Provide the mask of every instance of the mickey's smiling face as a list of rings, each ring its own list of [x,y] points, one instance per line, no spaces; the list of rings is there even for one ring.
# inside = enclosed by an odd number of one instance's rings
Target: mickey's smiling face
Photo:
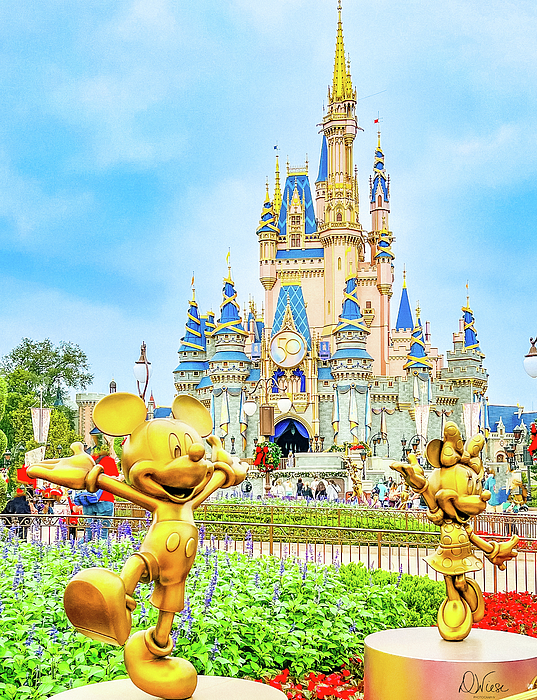
[[[210,479],[214,470],[213,465],[205,459],[205,450],[200,436],[192,427],[178,420],[170,419],[155,419],[143,423],[136,428],[125,444],[122,459],[122,465],[126,480],[136,489],[146,494],[162,500],[180,504],[185,503],[202,490]]]

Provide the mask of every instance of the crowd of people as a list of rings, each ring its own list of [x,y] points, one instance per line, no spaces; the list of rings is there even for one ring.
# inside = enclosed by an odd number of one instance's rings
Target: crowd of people
[[[114,496],[102,490],[92,493],[85,491],[72,491],[56,485],[50,485],[43,488],[33,487],[29,484],[17,488],[14,497],[8,501],[1,515],[7,516],[4,520],[16,522],[16,534],[26,539],[30,518],[26,521],[20,516],[29,515],[45,515],[58,516],[60,524],[67,528],[68,536],[76,539],[80,515],[86,517],[85,535],[86,540],[91,540],[95,535],[106,539],[110,525],[110,520],[101,516],[114,516]],[[94,448],[92,456],[96,464],[100,464],[105,474],[120,479],[116,461],[111,457],[107,446]],[[55,529],[45,525],[50,539],[55,537]]]

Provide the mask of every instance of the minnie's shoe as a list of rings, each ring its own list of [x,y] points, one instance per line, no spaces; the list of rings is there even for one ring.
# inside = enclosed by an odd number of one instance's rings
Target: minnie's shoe
[[[173,650],[173,642],[170,637],[167,647],[163,648],[156,645],[153,636],[154,627],[145,632],[141,631],[134,634],[127,642],[124,656],[126,668],[132,682],[139,688],[145,692],[169,700],[185,700],[191,697],[197,687],[197,672],[191,663],[185,659],[167,656]]]
[[[64,606],[67,616],[77,631],[88,637],[115,645],[123,645],[129,636],[131,628],[131,611],[135,605],[133,599],[126,595],[125,587],[122,579],[115,573],[103,568],[96,567],[81,571],[73,577],[66,588],[64,595]]]
[[[439,610],[437,619],[439,632],[443,639],[450,641],[460,641],[466,638],[469,634],[471,630],[473,620],[472,613],[468,604],[464,599],[454,600],[445,599],[441,605]]]

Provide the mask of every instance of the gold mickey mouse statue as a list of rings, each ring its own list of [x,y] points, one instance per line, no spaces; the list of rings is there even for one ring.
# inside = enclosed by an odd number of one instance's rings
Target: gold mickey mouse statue
[[[32,478],[42,478],[67,487],[94,492],[102,489],[144,508],[153,514],[152,523],[138,551],[128,559],[119,575],[104,568],[92,568],[81,571],[69,582],[64,595],[64,607],[71,622],[78,631],[91,638],[118,645],[126,644],[124,654],[126,667],[133,684],[147,693],[172,700],[189,698],[197,686],[197,674],[189,660],[168,656],[174,647],[170,633],[174,616],[184,608],[185,582],[196,554],[199,539],[192,512],[215,490],[236,485],[244,481],[248,465],[232,458],[222,447],[220,439],[212,435],[212,421],[209,413],[197,399],[187,395],[176,396],[172,408],[173,418],[146,420],[147,409],[143,400],[132,394],[118,392],[105,397],[94,407],[93,422],[103,433],[113,436],[127,436],[121,460],[125,483],[111,478],[84,451],[81,443],[72,444],[73,456],[39,463],[27,469]],[[136,585],[140,582],[155,582],[151,602],[160,611],[156,626],[131,636],[131,612],[137,606],[133,596]],[[202,436],[213,447],[211,460],[206,459]]]
[[[505,562],[517,556],[516,546],[520,538],[513,536],[506,542],[488,542],[475,534],[470,523],[470,518],[483,512],[492,493],[482,490],[483,466],[479,455],[484,444],[483,435],[473,436],[464,446],[457,424],[448,421],[444,429],[444,440],[433,440],[428,443],[426,450],[427,461],[435,468],[428,480],[415,456],[409,455],[409,463],[392,463],[391,468],[403,475],[406,483],[423,496],[428,506],[428,518],[440,527],[440,544],[435,553],[425,559],[433,569],[444,575],[447,595],[438,612],[438,626],[441,636],[447,641],[462,641],[470,633],[473,622],[477,622],[484,617],[484,602],[482,593],[476,581],[465,574],[482,569],[483,564],[474,554],[474,548],[481,550],[490,561],[501,569],[505,569]]]

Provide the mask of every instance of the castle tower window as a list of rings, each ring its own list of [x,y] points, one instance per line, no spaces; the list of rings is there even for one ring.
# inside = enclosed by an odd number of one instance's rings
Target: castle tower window
[[[290,246],[294,248],[299,248],[301,244],[301,240],[300,234],[292,234],[290,238]]]
[[[337,264],[338,270],[341,270],[341,259],[342,258],[338,257],[338,262]]]
[[[338,222],[342,222],[342,213],[340,212],[339,211],[336,215],[336,221]]]
[[[367,309],[371,309],[372,308],[371,301],[366,301],[366,307]]]
[[[327,307],[328,315],[330,315],[330,301],[327,302]]]
[[[379,195],[377,201],[377,206],[380,207],[382,206],[382,199],[381,195]]]
[[[301,219],[300,215],[293,215],[290,217],[291,221],[291,226],[300,226],[301,220]]]

